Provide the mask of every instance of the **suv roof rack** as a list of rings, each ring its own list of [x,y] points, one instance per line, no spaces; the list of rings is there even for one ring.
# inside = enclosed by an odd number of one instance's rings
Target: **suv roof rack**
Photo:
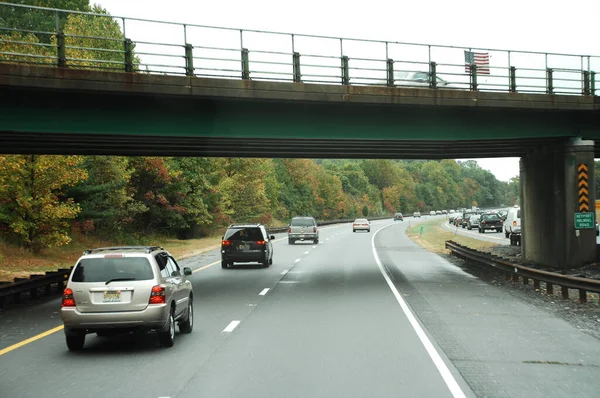
[[[128,250],[132,250],[143,251],[146,253],[150,253],[156,250],[164,250],[163,247],[157,246],[115,246],[111,247],[105,247],[101,248],[87,249],[84,251],[84,255],[95,253],[103,251],[111,251]]]

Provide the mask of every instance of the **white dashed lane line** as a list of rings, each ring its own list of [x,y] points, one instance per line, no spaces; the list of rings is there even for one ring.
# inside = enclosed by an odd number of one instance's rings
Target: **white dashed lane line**
[[[293,262],[297,263],[301,261],[301,259],[297,259]]]
[[[279,274],[283,275],[287,274],[289,271],[290,270],[285,270],[283,271]]]
[[[305,255],[307,255],[311,252],[309,251],[304,252]]]
[[[230,333],[242,322],[234,319],[223,331],[223,332]]]
[[[262,290],[259,294],[259,295],[263,296],[267,294],[267,293],[270,289],[268,288],[266,288]]]

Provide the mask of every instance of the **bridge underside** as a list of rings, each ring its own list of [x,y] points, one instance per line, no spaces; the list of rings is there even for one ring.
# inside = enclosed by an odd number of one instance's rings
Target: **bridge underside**
[[[410,159],[450,159],[496,157],[522,157],[528,153],[546,145],[565,142],[567,138],[546,138],[498,140],[452,141],[337,139],[241,138],[160,136],[138,135],[134,136],[66,133],[37,133],[0,131],[1,152],[16,154],[66,154],[141,156],[182,156],[227,157],[312,158]]]

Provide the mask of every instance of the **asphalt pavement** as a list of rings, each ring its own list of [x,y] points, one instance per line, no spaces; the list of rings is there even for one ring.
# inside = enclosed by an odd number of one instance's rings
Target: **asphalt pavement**
[[[136,341],[132,336],[101,338],[89,334],[84,351],[75,353],[67,351],[58,315],[59,300],[6,310],[0,314],[0,397],[104,397],[118,395],[133,397],[415,397],[596,397],[599,386],[600,342],[549,313],[518,300],[507,293],[468,274],[438,256],[422,249],[405,236],[407,222],[373,221],[371,232],[352,233],[350,224],[321,228],[321,243],[288,244],[284,233],[276,236],[274,263],[269,269],[250,265],[221,270],[218,250],[179,262],[195,269],[192,279],[195,295],[195,325],[192,334],[177,334],[174,347],[161,349],[151,333]]]

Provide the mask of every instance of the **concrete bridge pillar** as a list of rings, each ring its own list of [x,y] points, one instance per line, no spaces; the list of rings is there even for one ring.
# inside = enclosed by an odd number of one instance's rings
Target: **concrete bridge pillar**
[[[564,143],[541,148],[521,158],[520,163],[522,246],[524,260],[551,267],[564,269],[581,267],[587,263],[594,262],[596,258],[596,239],[595,228],[576,229],[575,213],[590,212],[595,215],[594,156],[594,141],[574,139]],[[585,200],[585,190],[581,191],[582,186],[587,188],[587,202]],[[587,187],[584,177],[587,173]],[[589,208],[585,209],[584,203],[588,204]]]

